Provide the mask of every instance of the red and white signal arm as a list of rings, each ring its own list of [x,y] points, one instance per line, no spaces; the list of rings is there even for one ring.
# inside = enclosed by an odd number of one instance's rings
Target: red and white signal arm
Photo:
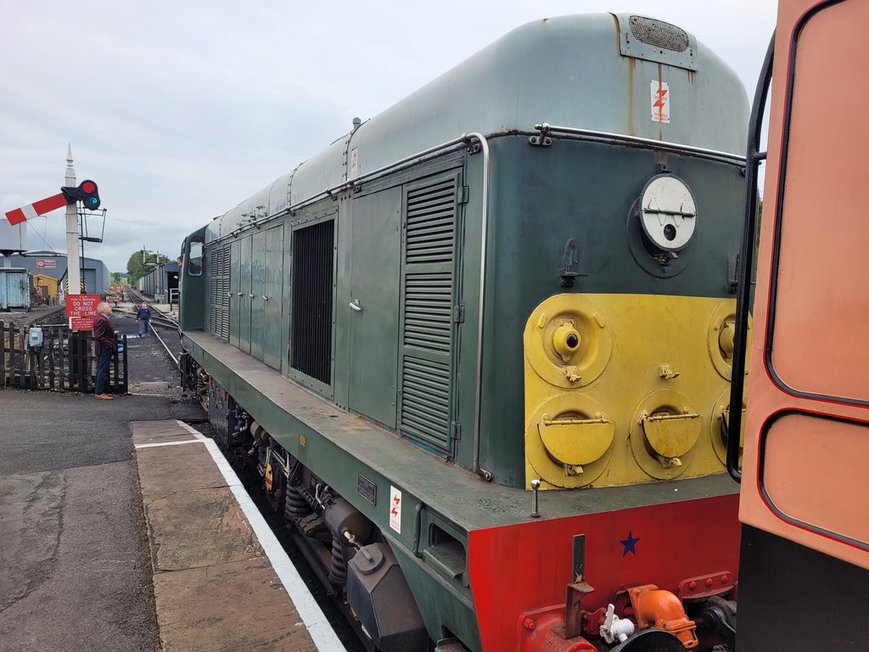
[[[6,212],[5,215],[9,223],[14,226],[34,217],[42,215],[80,200],[86,209],[95,210],[100,206],[101,202],[98,192],[98,185],[93,180],[85,180],[76,187],[62,187],[60,193],[25,206]]]

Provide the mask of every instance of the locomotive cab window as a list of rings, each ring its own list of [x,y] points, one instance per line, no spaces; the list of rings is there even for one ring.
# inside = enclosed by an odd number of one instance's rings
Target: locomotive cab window
[[[189,241],[187,260],[187,272],[189,276],[201,276],[203,267],[202,263],[203,259],[203,242],[199,241]]]

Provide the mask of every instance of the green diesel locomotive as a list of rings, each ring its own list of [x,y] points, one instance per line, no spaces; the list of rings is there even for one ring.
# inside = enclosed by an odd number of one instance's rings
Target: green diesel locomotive
[[[735,74],[690,34],[677,26],[643,16],[603,14],[548,18],[520,27],[351,132],[193,234],[184,242],[180,313],[186,382],[200,392],[223,445],[242,445],[258,463],[268,494],[292,525],[297,542],[373,650],[483,650],[708,649],[731,641],[738,553],[737,489],[724,472],[724,444],[733,344],[734,301],[748,111],[746,94]]]

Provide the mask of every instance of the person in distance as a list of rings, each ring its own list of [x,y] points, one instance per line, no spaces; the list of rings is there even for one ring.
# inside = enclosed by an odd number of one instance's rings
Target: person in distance
[[[149,322],[151,317],[151,311],[148,303],[144,302],[138,310],[136,316],[138,323],[138,335],[140,338],[148,333]]]

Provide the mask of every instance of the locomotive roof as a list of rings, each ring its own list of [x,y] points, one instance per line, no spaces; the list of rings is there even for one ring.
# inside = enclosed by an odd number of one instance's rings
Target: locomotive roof
[[[351,151],[356,151],[356,177],[472,131],[488,136],[512,131],[529,132],[540,123],[632,136],[736,154],[744,153],[748,115],[747,93],[735,73],[713,53],[677,26],[633,15],[589,14],[538,20],[519,27],[365,123],[212,222],[207,229],[207,240],[217,239],[250,222],[281,213],[285,209],[349,180]],[[651,120],[652,82],[661,79],[669,85],[671,122]]]

